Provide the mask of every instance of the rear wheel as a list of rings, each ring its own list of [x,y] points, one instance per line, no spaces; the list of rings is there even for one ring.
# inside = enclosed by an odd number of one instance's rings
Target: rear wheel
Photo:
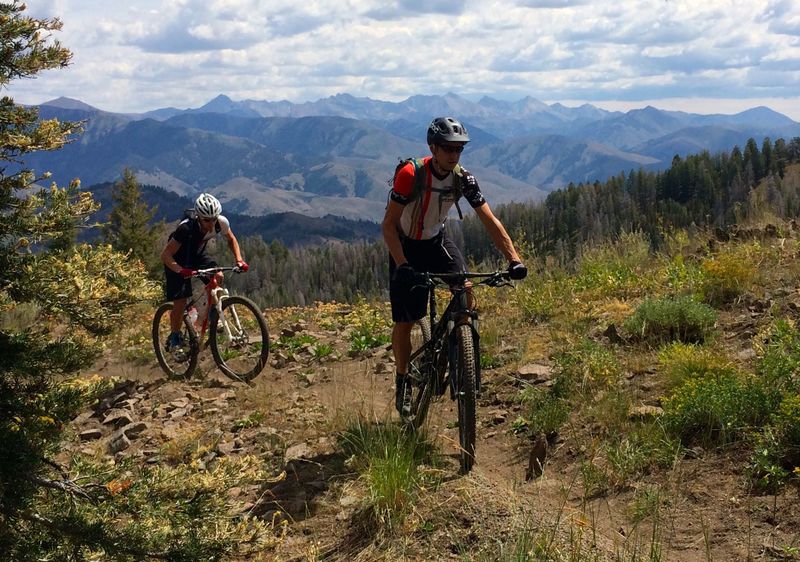
[[[247,382],[256,377],[266,365],[269,351],[269,338],[266,320],[256,305],[249,299],[239,296],[229,296],[222,301],[222,318],[212,309],[210,317],[209,342],[214,360],[222,372],[231,379]]]
[[[181,333],[184,344],[183,346],[171,349],[167,349],[167,341],[171,333],[170,314],[174,306],[172,302],[168,302],[161,305],[157,310],[153,319],[152,332],[152,338],[156,357],[161,367],[169,378],[176,379],[184,379],[192,376],[197,366],[199,347],[196,331],[185,315],[182,321],[182,328]]]
[[[475,461],[476,441],[476,367],[472,329],[470,325],[465,324],[457,327],[457,360],[458,392],[457,397],[458,407],[461,471],[465,474],[471,470]]]
[[[417,429],[424,425],[433,392],[433,383],[432,376],[433,372],[432,357],[430,353],[424,352],[409,363],[409,373],[413,380],[411,416],[405,421]],[[412,330],[412,350],[415,351],[431,340],[430,318],[426,317],[416,322]]]

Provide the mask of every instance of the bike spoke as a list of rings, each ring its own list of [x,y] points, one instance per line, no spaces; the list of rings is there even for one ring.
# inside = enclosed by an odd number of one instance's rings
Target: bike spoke
[[[222,315],[213,321],[210,336],[210,343],[215,360],[222,371],[228,376],[236,380],[248,381],[259,374],[266,364],[269,340],[265,319],[254,303],[242,297],[226,297],[223,303]]]
[[[188,320],[184,318],[181,331],[182,345],[174,347],[168,346],[168,339],[171,332],[170,313],[174,305],[170,302],[163,305],[157,310],[153,321],[152,334],[154,348],[158,362],[169,378],[187,378],[192,375],[197,365],[198,345],[196,333],[189,326]]]

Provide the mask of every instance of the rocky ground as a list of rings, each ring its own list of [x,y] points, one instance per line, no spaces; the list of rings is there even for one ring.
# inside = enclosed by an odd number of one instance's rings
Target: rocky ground
[[[795,488],[773,497],[749,494],[738,449],[719,451],[692,450],[685,458],[676,458],[673,469],[652,472],[636,482],[598,497],[585,494],[581,470],[592,456],[591,428],[570,424],[548,442],[517,436],[511,429],[519,413],[518,395],[521,382],[548,385],[553,371],[546,357],[485,371],[485,389],[480,400],[477,463],[470,476],[458,475],[456,415],[453,403],[445,399],[433,405],[429,432],[444,453],[443,484],[420,499],[401,529],[386,532],[363,516],[364,485],[349,467],[336,436],[355,413],[377,420],[397,420],[393,410],[393,367],[389,351],[384,347],[350,358],[341,330],[322,327],[309,316],[268,314],[274,341],[282,333],[306,334],[335,351],[319,360],[310,345],[289,351],[274,346],[269,367],[250,385],[231,382],[215,368],[208,351],[203,352],[198,376],[188,381],[166,380],[153,358],[112,348],[86,375],[114,377],[118,384],[98,403],[73,421],[74,436],[66,451],[153,464],[193,461],[199,470],[218,457],[245,454],[260,456],[275,478],[230,491],[245,511],[270,520],[286,520],[285,537],[277,549],[264,555],[274,560],[541,560],[796,560],[800,551],[800,508]],[[652,370],[645,367],[628,375],[626,384],[639,399],[630,416],[648,416],[658,413],[658,385]],[[756,328],[763,311],[757,304],[750,311],[728,317],[725,337],[739,341]],[[640,519],[631,514],[643,492],[657,487],[663,494],[657,514]],[[549,555],[529,558],[514,555],[514,545],[524,537],[550,546]],[[745,348],[739,359],[747,362],[752,354]],[[613,333],[598,336],[611,345]]]

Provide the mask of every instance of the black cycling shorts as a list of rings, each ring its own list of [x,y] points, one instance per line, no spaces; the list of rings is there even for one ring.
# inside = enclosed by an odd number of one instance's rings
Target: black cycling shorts
[[[465,263],[461,253],[455,243],[443,234],[428,240],[414,240],[407,238],[401,238],[404,254],[413,269],[418,272],[443,273],[461,273],[465,271]],[[414,288],[394,281],[394,272],[397,266],[390,255],[389,261],[390,283],[390,298],[393,322],[414,322],[426,316],[428,301],[428,291],[421,287]]]
[[[191,279],[184,279],[180,274],[173,271],[165,266],[166,283],[165,284],[165,296],[168,301],[190,297],[192,293]],[[197,256],[193,263],[186,265],[180,264],[184,267],[195,269],[204,269],[218,266],[217,263],[204,253]]]

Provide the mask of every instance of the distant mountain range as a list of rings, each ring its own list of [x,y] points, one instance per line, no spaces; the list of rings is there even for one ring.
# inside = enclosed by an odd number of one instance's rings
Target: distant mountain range
[[[228,211],[256,216],[278,212],[294,212],[310,216],[336,215],[356,219],[381,220],[389,187],[388,182],[398,158],[428,154],[424,138],[427,124],[436,115],[452,115],[464,121],[472,138],[461,162],[475,173],[490,203],[536,200],[570,182],[603,181],[610,176],[642,167],[653,170],[668,167],[676,154],[683,156],[705,150],[716,152],[756,139],[800,136],[800,124],[763,106],[732,115],[704,115],[647,108],[613,113],[587,104],[576,108],[526,98],[513,102],[484,98],[475,103],[451,93],[443,96],[413,96],[401,102],[387,102],[341,94],[302,104],[253,100],[236,102],[222,94],[201,107],[188,109],[164,108],[142,114],[111,114],[70,98],[59,98],[38,106],[42,117],[84,122],[85,133],[60,151],[32,154],[25,163],[39,172],[50,171],[61,185],[79,176],[84,186],[115,180],[126,166],[133,170],[141,184],[153,184],[187,197],[206,190],[218,195]]]
[[[260,236],[266,241],[280,240],[286,246],[316,245],[326,242],[334,241],[350,243],[357,240],[371,241],[380,238],[380,226],[374,222],[367,220],[353,220],[331,215],[320,217],[309,216],[294,212],[281,212],[260,216],[242,215],[229,205],[223,210],[239,240],[254,235]],[[193,206],[193,199],[155,186],[144,184],[140,186],[143,198],[150,209],[155,209],[154,222],[164,221],[168,226],[176,226],[183,217],[183,212]],[[105,182],[91,187],[94,199],[101,204],[101,209],[92,217],[95,222],[106,222],[113,206],[112,194],[113,183]],[[93,240],[100,236],[99,230],[92,228],[82,234],[82,239]]]

